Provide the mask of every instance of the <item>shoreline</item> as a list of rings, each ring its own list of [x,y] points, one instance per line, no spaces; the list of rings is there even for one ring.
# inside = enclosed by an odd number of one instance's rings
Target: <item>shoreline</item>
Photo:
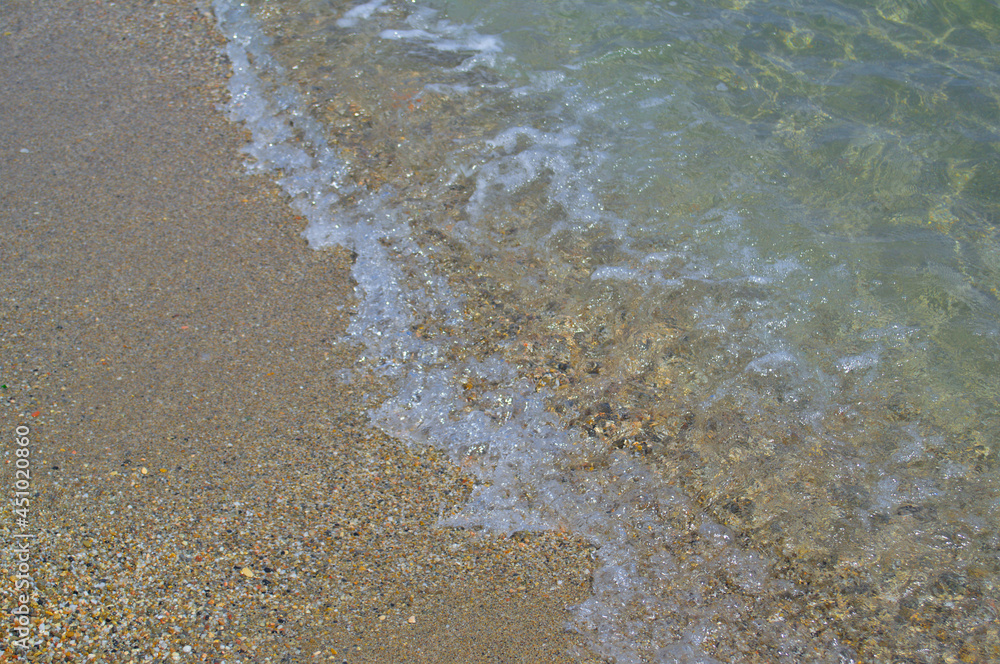
[[[589,597],[592,550],[580,539],[550,532],[503,540],[466,531],[434,528],[439,515],[461,503],[474,482],[434,452],[412,450],[368,427],[366,413],[387,389],[372,376],[358,375],[350,385],[337,380],[353,364],[352,349],[333,344],[348,323],[353,300],[348,250],[313,252],[299,235],[303,227],[268,178],[243,174],[244,133],[220,113],[228,72],[211,16],[188,0],[126,5],[71,0],[39,6],[11,1],[0,20],[0,56],[9,74],[0,80],[3,225],[5,331],[0,340],[5,488],[15,486],[15,430],[28,427],[32,476],[23,529],[7,507],[0,529],[9,543],[19,534],[31,534],[29,623],[39,646],[19,652],[9,639],[4,655],[29,661],[117,661],[587,662],[579,635],[567,632],[568,607]],[[9,554],[2,560],[4,606],[17,606],[16,560]]]

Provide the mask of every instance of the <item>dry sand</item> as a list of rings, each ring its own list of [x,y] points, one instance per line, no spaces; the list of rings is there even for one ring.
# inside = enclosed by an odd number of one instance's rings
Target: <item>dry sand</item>
[[[383,662],[572,662],[577,635],[565,631],[568,606],[587,597],[592,553],[582,542],[554,533],[507,540],[433,527],[440,513],[454,508],[471,489],[472,480],[432,452],[411,450],[367,426],[366,414],[385,387],[361,373],[348,385],[337,378],[352,362],[352,350],[335,344],[354,306],[348,251],[314,252],[298,237],[302,227],[268,180],[244,175],[239,149],[246,137],[218,111],[228,70],[211,18],[191,1],[151,2],[0,0],[0,312],[0,412],[3,500],[2,608],[6,650],[0,661]],[[18,514],[12,509],[18,448],[30,450],[30,503]],[[26,593],[31,648],[19,649],[16,613]],[[20,447],[14,439],[18,426],[31,430]]]

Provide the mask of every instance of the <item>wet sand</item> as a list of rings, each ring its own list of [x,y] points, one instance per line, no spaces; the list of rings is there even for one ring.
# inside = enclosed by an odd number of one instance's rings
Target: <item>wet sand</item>
[[[431,451],[412,450],[368,427],[366,414],[388,387],[358,371],[345,383],[356,349],[336,344],[354,306],[348,250],[310,251],[299,235],[303,227],[268,179],[244,175],[240,148],[247,138],[220,113],[228,70],[210,15],[195,2],[0,1],[0,256],[4,270],[0,290],[0,418],[5,496],[15,494],[17,449],[30,449],[30,502],[17,514],[6,499],[0,525],[5,544],[0,591],[7,639],[0,661],[383,662],[587,662],[576,634],[566,631],[567,607],[588,597],[593,552],[581,541],[556,533],[501,539],[433,525],[470,492],[474,481]],[[13,630],[26,605],[30,647]]]

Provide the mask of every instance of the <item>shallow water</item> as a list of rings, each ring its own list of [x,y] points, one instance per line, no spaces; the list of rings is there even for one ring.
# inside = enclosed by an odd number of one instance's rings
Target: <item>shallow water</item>
[[[319,249],[337,242],[355,249],[359,307],[345,341],[365,348],[359,366],[397,379],[399,393],[372,413],[373,422],[412,444],[440,446],[485,482],[462,514],[446,524],[507,532],[562,527],[591,537],[602,556],[591,599],[575,611],[575,627],[590,634],[593,650],[618,662],[801,661],[983,661],[1000,658],[997,536],[1000,366],[1000,11],[994,3],[672,2],[429,2],[285,0],[234,5],[218,0],[215,7],[233,64],[231,117],[253,128],[250,167],[275,171],[293,205],[309,218],[308,240]]]

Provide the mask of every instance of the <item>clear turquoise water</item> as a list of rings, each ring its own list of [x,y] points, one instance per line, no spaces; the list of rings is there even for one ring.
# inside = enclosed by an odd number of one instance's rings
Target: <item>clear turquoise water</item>
[[[618,661],[878,661],[1000,657],[993,603],[997,598],[1000,404],[1000,10],[995,2],[438,2],[279,1],[215,6],[235,64],[233,116],[256,130],[249,154],[258,168],[276,169],[294,205],[309,217],[313,246],[343,243],[357,250],[358,310],[349,341],[364,347],[365,366],[399,379],[399,395],[371,414],[375,423],[405,440],[445,448],[492,483],[454,524],[502,531],[568,526],[594,539],[603,557],[592,600],[577,610],[576,627],[593,635],[593,649]]]

